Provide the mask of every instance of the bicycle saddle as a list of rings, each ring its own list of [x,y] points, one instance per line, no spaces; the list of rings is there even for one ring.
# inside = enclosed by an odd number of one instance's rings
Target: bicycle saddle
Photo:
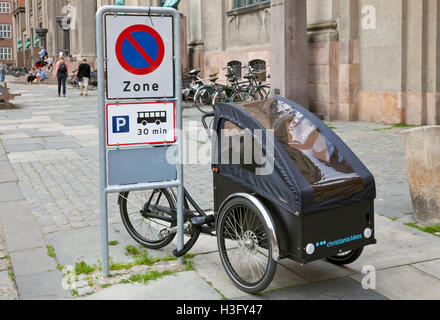
[[[214,78],[218,76],[218,73],[213,74],[209,75],[210,78]]]
[[[218,79],[218,77],[216,77],[208,79],[212,82],[216,82]]]
[[[230,82],[234,82],[238,81],[237,77],[235,75],[232,75],[228,76],[228,81]]]

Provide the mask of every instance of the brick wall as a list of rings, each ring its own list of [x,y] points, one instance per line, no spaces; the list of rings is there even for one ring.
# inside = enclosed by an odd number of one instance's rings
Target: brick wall
[[[4,40],[0,41],[0,47],[4,48],[4,47],[12,49],[12,60],[0,60],[0,61],[9,65],[14,65],[15,63],[14,50],[13,50],[15,44],[14,37],[12,29],[13,29],[12,24],[13,19],[12,16],[12,2],[10,1],[6,1],[0,0],[0,2],[9,2],[10,4],[10,13],[0,13],[0,24],[5,24],[10,25],[11,34],[11,38],[4,38]]]

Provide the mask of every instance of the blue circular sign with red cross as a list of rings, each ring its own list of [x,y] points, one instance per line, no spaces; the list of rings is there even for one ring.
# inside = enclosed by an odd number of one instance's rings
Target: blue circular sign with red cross
[[[116,56],[121,66],[127,71],[136,75],[146,75],[151,73],[157,69],[161,64],[164,58],[165,52],[165,48],[163,40],[157,31],[150,27],[145,25],[134,25],[122,31],[116,43]]]

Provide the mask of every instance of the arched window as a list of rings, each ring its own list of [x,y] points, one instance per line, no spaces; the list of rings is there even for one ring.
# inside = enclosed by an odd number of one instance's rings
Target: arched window
[[[264,60],[256,59],[251,61],[250,60],[249,64],[254,70],[256,72],[266,71],[266,62]]]
[[[239,79],[241,79],[242,75],[242,63],[239,61],[230,61],[227,66],[232,68],[233,70],[233,74]]]

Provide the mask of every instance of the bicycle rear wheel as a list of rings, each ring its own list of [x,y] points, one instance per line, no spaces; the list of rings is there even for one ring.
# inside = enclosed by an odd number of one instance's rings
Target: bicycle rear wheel
[[[173,193],[169,190],[164,189],[162,190],[156,190],[140,191],[121,193],[119,197],[119,202],[121,217],[125,227],[134,240],[143,246],[149,249],[160,249],[166,246],[174,240],[176,234],[172,233],[163,238],[159,231],[177,226],[177,219],[165,211],[175,209],[177,201]],[[158,218],[151,218],[145,214],[154,214]]]
[[[227,93],[225,89],[223,89],[218,91],[217,91],[214,96],[214,98],[212,103],[213,109],[216,106],[220,103],[229,102],[229,97],[228,99]]]
[[[213,107],[212,106],[213,99],[211,91],[215,90],[206,86],[205,87],[201,87],[197,92],[194,97],[194,104],[199,111],[204,114],[209,113],[213,111]]]
[[[327,259],[330,263],[341,266],[350,264],[354,262],[362,255],[364,248],[360,248],[360,249],[348,251],[328,258]]]

